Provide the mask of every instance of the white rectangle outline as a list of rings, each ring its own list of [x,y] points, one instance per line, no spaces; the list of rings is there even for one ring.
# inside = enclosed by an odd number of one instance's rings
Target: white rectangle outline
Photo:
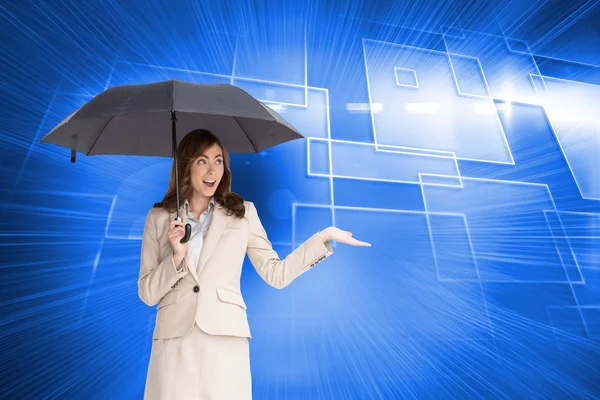
[[[375,146],[375,151],[378,152],[401,154],[420,157],[446,158],[454,161],[454,166],[458,175],[454,178],[460,181],[461,177],[460,175],[457,161],[453,154],[448,152],[449,156],[443,156],[431,154],[417,153],[410,151],[403,151],[411,148],[405,148],[398,146],[394,146],[399,150],[395,151],[378,149],[376,145],[372,143],[350,141],[337,139],[325,139],[321,138],[307,137],[307,175],[315,177],[327,177],[331,178],[331,186],[333,183],[333,178],[343,178],[355,180],[400,183],[417,184],[421,185],[422,183],[418,181],[410,181],[387,179],[372,178],[360,177],[348,175],[332,174],[332,161],[329,165],[330,170],[328,174],[318,173],[312,172],[311,165],[311,150],[310,143],[313,141],[324,141],[328,143],[329,154],[328,155],[330,162],[333,156],[332,151],[332,143],[341,143],[362,146]],[[448,176],[446,175],[428,174],[432,176]],[[385,146],[389,147],[393,146]]]
[[[362,41],[363,55],[365,66],[369,103],[372,104],[373,102],[371,91],[371,87],[369,79],[368,65],[365,44],[367,41],[381,45],[387,45],[395,47],[407,48],[440,55],[448,57],[449,52],[442,52],[440,51],[393,43],[363,38]],[[456,159],[483,162],[505,165],[516,165],[502,125],[498,115],[496,112],[496,121],[501,132],[503,141],[510,157],[510,162],[506,162],[486,160],[477,159],[462,157],[458,157]],[[379,143],[377,135],[377,131],[375,125],[375,116],[373,112],[371,112],[371,120],[375,144],[378,145]],[[451,67],[451,69],[454,80],[456,77]],[[485,75],[482,71],[482,75],[485,80]],[[463,95],[465,97],[474,97],[467,95]],[[486,88],[487,86],[487,80],[486,82]]]
[[[394,67],[394,72],[396,84],[396,86],[408,87],[409,88],[419,88],[418,79],[417,74],[415,70],[406,68]],[[401,84],[398,80],[398,72],[399,70],[408,71],[412,72],[414,77],[415,83],[415,85],[403,84]]]

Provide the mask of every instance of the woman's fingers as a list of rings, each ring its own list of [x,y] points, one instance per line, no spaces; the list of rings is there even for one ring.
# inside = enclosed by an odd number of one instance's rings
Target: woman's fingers
[[[330,240],[334,240],[340,242],[356,246],[365,246],[370,247],[371,245],[370,243],[358,240],[353,238],[353,234],[351,231],[347,231],[340,229],[336,227],[330,227],[328,229],[330,233]]]
[[[177,228],[173,230],[173,237],[177,239],[179,239],[184,236],[185,233],[183,228]]]
[[[354,238],[349,237],[346,243],[351,245],[358,246],[366,246],[370,247],[371,245],[370,243],[358,240]]]
[[[371,244],[367,242],[361,241],[354,239],[350,243],[356,246],[371,246]]]
[[[174,234],[178,232],[183,230],[183,228],[181,227],[176,227],[171,229],[166,233],[169,234]]]
[[[167,233],[167,237],[169,241],[174,242],[178,241],[185,236],[185,230],[182,222],[175,220],[170,222],[171,227],[169,231]]]
[[[187,251],[187,243],[184,244],[180,243],[181,239],[185,236],[185,231],[183,222],[176,220],[171,220],[169,225],[169,229],[166,234],[168,240],[173,250],[177,254],[184,255]]]
[[[169,232],[173,232],[184,231],[183,223],[179,221],[173,220],[175,221],[171,221],[170,226]]]
[[[170,226],[169,230],[173,230],[175,226],[182,227],[184,226],[183,222],[177,220],[174,220],[170,221]]]

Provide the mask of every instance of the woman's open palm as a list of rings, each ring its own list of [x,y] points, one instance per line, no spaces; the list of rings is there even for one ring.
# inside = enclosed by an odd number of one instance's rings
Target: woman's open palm
[[[370,243],[358,240],[352,237],[353,234],[349,231],[345,231],[333,226],[331,226],[322,231],[323,233],[328,240],[334,240],[341,243],[344,243],[355,246],[365,246],[370,247],[371,245]]]

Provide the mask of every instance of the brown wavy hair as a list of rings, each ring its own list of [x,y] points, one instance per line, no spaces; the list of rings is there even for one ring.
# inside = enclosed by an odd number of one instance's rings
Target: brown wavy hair
[[[209,148],[215,144],[219,145],[222,150],[224,161],[224,172],[221,180],[215,192],[214,197],[217,204],[222,205],[227,211],[228,215],[235,214],[236,217],[243,218],[245,213],[244,200],[242,196],[231,191],[232,174],[230,168],[230,159],[228,153],[217,136],[210,131],[205,129],[196,129],[187,133],[177,146],[178,169],[179,179],[180,201],[180,206],[183,205],[186,199],[190,200],[193,192],[190,173],[192,163]],[[171,212],[176,211],[175,161],[173,160],[169,182],[167,191],[162,201],[154,204],[154,207],[162,207]]]

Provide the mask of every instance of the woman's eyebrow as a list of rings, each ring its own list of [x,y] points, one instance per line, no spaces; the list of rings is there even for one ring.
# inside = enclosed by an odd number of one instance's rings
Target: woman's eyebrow
[[[224,157],[220,154],[219,154],[214,157],[215,159],[219,157]],[[203,154],[201,155],[200,156],[200,157],[209,158],[209,157]]]

